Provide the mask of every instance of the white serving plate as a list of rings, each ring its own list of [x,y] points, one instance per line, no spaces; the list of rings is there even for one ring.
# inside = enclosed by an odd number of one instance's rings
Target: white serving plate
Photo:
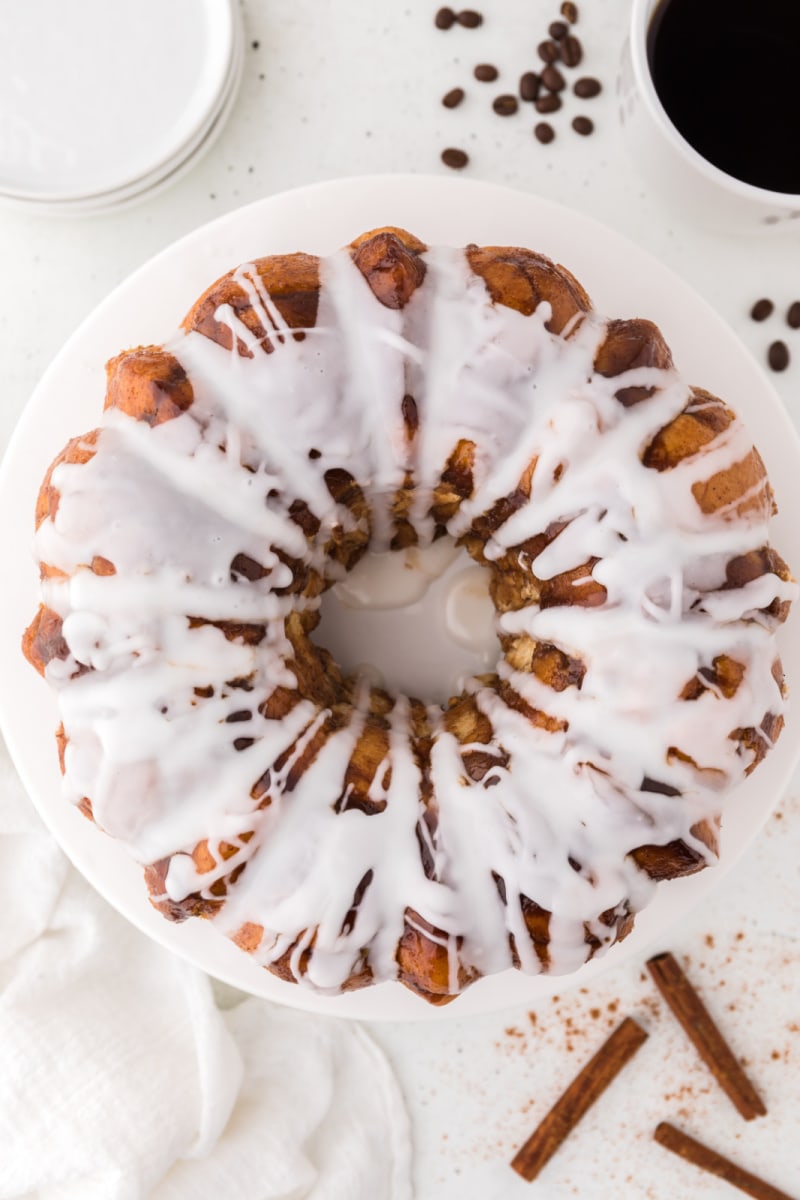
[[[441,1019],[525,1004],[591,980],[599,972],[640,953],[701,902],[757,835],[790,778],[800,747],[793,705],[783,737],[760,770],[727,798],[721,865],[691,878],[662,885],[627,940],[570,977],[526,977],[513,970],[478,982],[451,1006],[435,1010],[397,984],[385,984],[341,997],[324,997],[274,978],[202,920],[173,926],[150,907],[139,868],[122,847],[103,835],[62,799],[53,732],[58,722],[55,697],[19,653],[20,636],[37,607],[37,574],[31,555],[32,521],[38,487],[47,466],[68,439],[95,426],[104,401],[104,362],[124,347],[164,341],[208,283],[238,263],[265,254],[302,250],[325,254],[373,226],[402,225],[430,243],[527,244],[564,263],[583,282],[600,312],[622,317],[645,316],[659,323],[687,380],[721,394],[751,425],[783,511],[775,521],[773,540],[790,563],[800,564],[800,523],[790,519],[800,480],[800,443],[793,425],[764,374],[721,318],[677,276],[637,246],[586,217],[534,196],[492,185],[453,178],[379,176],[332,181],[280,194],[235,211],[188,235],[139,269],[101,304],[72,337],[41,380],[13,436],[0,476],[0,555],[6,583],[0,602],[0,723],[21,778],[44,819],[78,869],[112,905],[147,934],[215,976],[245,991],[318,1013],[368,1019]],[[783,636],[782,654],[789,679],[800,690],[800,639]]]

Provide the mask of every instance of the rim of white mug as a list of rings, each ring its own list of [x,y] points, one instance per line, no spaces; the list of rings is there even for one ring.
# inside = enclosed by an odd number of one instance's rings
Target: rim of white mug
[[[680,133],[668,115],[657,94],[650,70],[647,52],[647,36],[649,21],[660,0],[633,0],[630,29],[630,52],[634,75],[642,97],[650,112],[672,145],[692,166],[709,180],[741,198],[779,207],[800,207],[800,193],[781,192],[763,188],[738,179],[717,167],[702,156]]]

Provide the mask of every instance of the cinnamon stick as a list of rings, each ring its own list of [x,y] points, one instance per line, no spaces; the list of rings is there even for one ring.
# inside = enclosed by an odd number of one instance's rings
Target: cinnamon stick
[[[647,962],[647,967],[660,992],[708,1068],[745,1120],[766,1114],[766,1107],[725,1040],[696,992],[672,954],[667,952],[656,956]]]
[[[646,1040],[648,1035],[636,1021],[627,1016],[575,1078],[512,1160],[511,1166],[528,1182],[534,1180],[580,1120]]]
[[[736,1187],[756,1200],[793,1200],[787,1194],[740,1167],[721,1155],[695,1140],[667,1122],[661,1122],[653,1133],[655,1141],[665,1148],[701,1169],[722,1179]]]

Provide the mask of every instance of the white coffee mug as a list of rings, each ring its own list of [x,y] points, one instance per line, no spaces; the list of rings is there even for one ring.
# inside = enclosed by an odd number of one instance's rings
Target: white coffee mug
[[[659,0],[633,0],[628,39],[624,48],[618,84],[621,123],[624,141],[644,177],[666,202],[679,208],[687,218],[727,230],[755,233],[771,230],[800,232],[800,195],[771,191],[744,182],[724,172],[701,156],[680,134],[665,111],[655,89],[648,61],[647,37],[650,21]]]

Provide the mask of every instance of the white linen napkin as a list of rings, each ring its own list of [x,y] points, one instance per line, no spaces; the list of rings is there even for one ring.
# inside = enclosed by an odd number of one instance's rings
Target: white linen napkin
[[[145,937],[109,907],[72,868],[33,810],[0,743],[0,1200],[386,1200],[411,1200],[408,1120],[394,1076],[381,1051],[356,1024],[302,1014],[251,997],[223,1013],[216,1007],[209,978]]]

